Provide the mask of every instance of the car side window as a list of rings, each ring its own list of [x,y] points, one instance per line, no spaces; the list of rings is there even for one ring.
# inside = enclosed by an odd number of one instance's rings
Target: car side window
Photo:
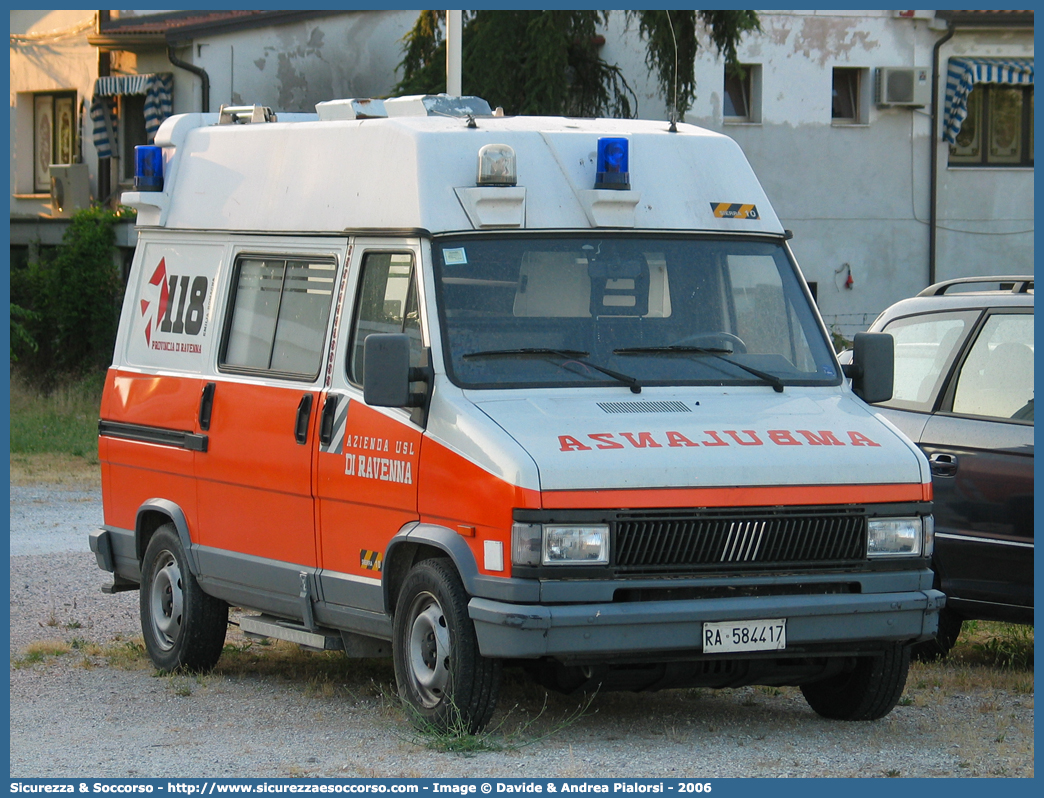
[[[884,331],[893,335],[895,359],[893,398],[882,405],[899,409],[931,412],[946,375],[950,370],[964,340],[978,315],[977,311],[928,314],[897,319],[885,327]]]
[[[994,314],[987,320],[962,365],[954,393],[953,412],[959,414],[1033,422],[1034,381],[1033,314]]]
[[[242,256],[236,260],[232,302],[219,364],[223,370],[262,373],[271,376],[313,380],[318,376],[324,353],[324,344],[332,303],[336,264],[333,259],[319,258],[312,259],[259,256]]]
[[[363,385],[363,350],[365,338],[372,333],[405,333],[410,339],[411,364],[422,365],[423,353],[418,297],[413,255],[409,253],[372,252],[366,254],[363,262],[350,344],[347,368],[349,380],[356,385]]]

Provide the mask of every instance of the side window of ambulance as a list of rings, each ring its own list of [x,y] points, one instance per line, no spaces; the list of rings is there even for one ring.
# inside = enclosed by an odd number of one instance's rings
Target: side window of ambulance
[[[331,310],[337,263],[332,259],[276,258],[244,255],[237,260],[234,274],[231,307],[219,364],[223,369],[267,373],[273,376],[313,380],[318,376],[323,358],[323,347]]]
[[[364,257],[352,331],[347,368],[350,381],[357,385],[363,385],[363,349],[365,338],[372,333],[406,333],[410,338],[412,363],[421,365],[422,347],[418,300],[412,253],[372,252]]]

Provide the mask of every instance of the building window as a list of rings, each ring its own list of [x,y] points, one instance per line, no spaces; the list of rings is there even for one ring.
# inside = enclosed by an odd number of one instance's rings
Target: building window
[[[1033,166],[1033,86],[1018,86],[978,83],[967,96],[967,116],[963,121],[954,143],[950,145],[949,164],[956,166]]]
[[[761,122],[760,108],[761,104],[761,65],[741,64],[734,70],[726,69],[724,80],[724,99],[723,116],[725,122]]]
[[[867,70],[861,68],[835,67],[832,71],[832,95],[831,118],[833,124],[865,124],[867,120],[866,91],[867,80],[864,74]]]
[[[76,152],[76,92],[64,92],[50,94],[35,94],[33,99],[34,125],[33,129],[34,147],[34,192],[45,193],[50,191],[50,165],[73,163]]]

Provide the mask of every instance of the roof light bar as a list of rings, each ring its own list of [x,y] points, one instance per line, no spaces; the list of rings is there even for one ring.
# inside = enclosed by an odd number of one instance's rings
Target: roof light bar
[[[627,138],[605,137],[598,139],[597,160],[597,171],[595,183],[595,189],[630,190],[629,175],[629,143]]]

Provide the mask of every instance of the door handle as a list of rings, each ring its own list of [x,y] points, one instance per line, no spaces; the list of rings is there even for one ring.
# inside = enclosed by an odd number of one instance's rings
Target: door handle
[[[213,406],[213,402],[216,388],[216,383],[210,382],[204,386],[202,393],[199,410],[199,425],[201,429],[205,431],[209,430]]]
[[[946,477],[950,477],[955,476],[958,466],[958,458],[953,454],[934,453],[929,458],[930,469],[933,476]]]
[[[328,395],[324,404],[320,424],[319,440],[321,445],[328,446],[332,441],[334,430],[334,425],[336,410],[338,402],[338,396]]]
[[[310,414],[313,401],[313,396],[310,394],[304,394],[301,399],[297,411],[295,429],[294,433],[297,443],[302,445],[307,443]]]

